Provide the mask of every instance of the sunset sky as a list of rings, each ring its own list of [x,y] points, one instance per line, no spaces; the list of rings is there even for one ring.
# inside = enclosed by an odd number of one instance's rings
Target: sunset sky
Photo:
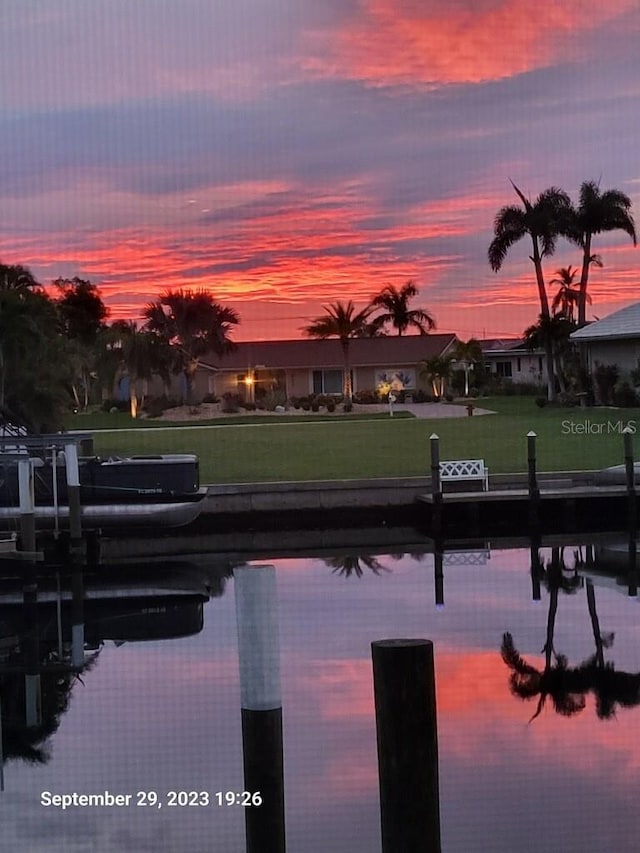
[[[144,305],[167,287],[205,287],[242,316],[236,340],[290,338],[329,301],[349,298],[362,305],[382,286],[414,279],[421,290],[416,304],[434,313],[440,331],[467,337],[517,335],[537,318],[537,299],[528,244],[515,246],[502,270],[494,275],[485,259],[495,213],[503,205],[517,202],[509,178],[533,198],[548,186],[559,185],[576,200],[581,181],[591,179],[629,193],[640,221],[640,5],[634,0],[589,3],[579,0],[427,0],[161,0],[4,0],[0,9],[0,261],[28,265],[43,284],[59,276],[88,278],[99,287],[113,319],[139,316]],[[598,237],[595,246],[606,266],[591,273],[592,313],[600,317],[637,299],[640,253],[625,234]],[[580,263],[579,251],[563,243],[545,266],[550,279],[557,267]]]

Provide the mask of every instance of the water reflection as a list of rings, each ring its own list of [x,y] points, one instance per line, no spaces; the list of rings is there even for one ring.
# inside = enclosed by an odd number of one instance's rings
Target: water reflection
[[[532,543],[527,540],[428,543],[423,551],[397,544],[395,552],[314,547],[310,556],[267,560],[275,566],[281,666],[283,773],[287,849],[309,853],[380,853],[380,807],[370,643],[390,636],[433,639],[435,656],[443,849],[450,853],[531,853],[540,849],[634,852],[633,792],[640,781],[639,715],[620,710],[638,705],[640,648],[637,601],[627,599],[627,543],[620,541],[622,560],[613,567],[611,542],[584,543],[545,539]],[[0,799],[5,838],[16,852],[79,850],[91,844],[106,851],[246,852],[245,810],[234,807],[151,811],[54,813],[37,802],[40,790],[198,790],[239,792],[249,783],[243,773],[250,740],[242,699],[236,620],[237,588],[230,571],[233,561],[216,554],[199,558],[111,567],[100,576],[84,575],[84,655],[100,654],[88,672],[47,670],[74,644],[71,577],[61,577],[59,633],[57,579],[37,579],[37,666],[42,688],[42,723],[53,721],[53,731],[30,746],[51,756],[46,764],[28,765],[29,743],[9,765],[6,790]],[[1,699],[27,735],[24,676],[29,674],[24,657],[29,641],[22,583],[0,577]],[[531,580],[538,582],[541,605],[531,605]],[[509,679],[515,679],[525,697],[510,692]],[[603,725],[598,718],[610,719],[617,712],[617,725]],[[7,728],[4,722],[6,761],[10,759]],[[553,712],[555,706],[571,711],[569,718]],[[445,600],[448,606],[436,615],[434,605]],[[598,809],[584,809],[584,803],[598,801]],[[60,690],[49,695],[49,678]],[[576,828],[566,840],[568,822]]]

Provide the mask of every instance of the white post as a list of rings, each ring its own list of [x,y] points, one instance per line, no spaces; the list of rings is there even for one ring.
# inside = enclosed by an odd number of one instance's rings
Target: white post
[[[245,808],[246,853],[284,853],[286,849],[284,807],[284,780],[282,726],[282,710],[275,566],[258,566],[242,566],[234,569],[234,581],[238,637],[243,747],[244,785],[247,792],[260,792],[262,802],[259,807]]]
[[[393,417],[393,405],[396,401],[396,396],[392,393],[390,392],[388,396],[389,410],[390,417]]]
[[[54,512],[54,536],[57,540],[59,533],[59,507],[58,494],[57,471],[57,449],[55,445],[52,448],[52,488]]]
[[[77,447],[75,443],[69,443],[65,445],[65,453],[69,511],[69,524],[71,540],[80,540],[82,535],[81,524],[80,491],[80,484]]]
[[[21,540],[22,549],[33,553],[36,549],[35,508],[33,465],[31,458],[19,459],[18,468],[19,505]]]
[[[234,569],[234,580],[240,671],[241,703],[243,709],[258,711],[270,710],[281,707],[279,644],[275,574],[275,566],[242,566]]]

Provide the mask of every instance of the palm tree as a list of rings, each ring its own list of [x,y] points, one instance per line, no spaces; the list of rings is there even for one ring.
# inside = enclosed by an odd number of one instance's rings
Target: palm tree
[[[220,357],[229,352],[235,345],[229,336],[233,326],[240,322],[238,314],[234,310],[215,301],[207,290],[189,291],[181,290],[167,290],[154,302],[147,305],[144,311],[145,329],[156,334],[174,349],[177,354],[177,363],[185,378],[187,402],[192,403],[193,385],[201,357],[209,351]]]
[[[464,395],[469,396],[469,373],[474,364],[482,362],[483,356],[480,344],[476,339],[472,338],[467,342],[458,341],[455,346],[453,353],[453,358],[455,362],[461,366],[464,372]]]
[[[119,354],[120,365],[129,379],[130,414],[132,418],[137,418],[138,402],[144,405],[144,393],[139,394],[139,380],[151,380],[154,374],[159,374],[166,383],[169,379],[170,351],[169,345],[157,334],[138,328],[136,321],[117,321],[111,325],[112,332],[117,338],[113,343]]]
[[[534,265],[540,305],[540,313],[545,319],[550,317],[549,305],[542,266],[542,259],[554,253],[558,236],[570,234],[572,207],[568,195],[562,190],[556,187],[551,187],[543,191],[532,204],[512,181],[514,189],[522,202],[523,208],[511,205],[500,208],[494,220],[494,238],[489,247],[488,254],[489,264],[495,272],[499,271],[511,247],[522,239],[528,236],[532,244],[532,254],[530,258]],[[553,367],[553,357],[550,344],[546,343],[545,349],[548,384],[548,399],[553,400],[555,393],[555,387]]]
[[[574,322],[574,309],[577,305],[579,300],[579,289],[573,286],[573,282],[578,270],[570,265],[556,270],[556,277],[550,280],[551,285],[558,284],[559,288],[553,299],[551,308],[554,314],[563,314],[569,321]],[[594,256],[594,261],[598,266],[602,266],[600,259]],[[591,304],[591,298],[587,295],[587,301]]]
[[[0,263],[0,291],[5,291],[31,289],[40,287],[38,282],[29,269],[19,264],[15,265],[7,265]]]
[[[527,328],[523,334],[525,344],[530,350],[551,347],[554,369],[554,374],[558,381],[562,393],[566,392],[565,362],[570,352],[570,343],[569,336],[576,328],[575,323],[567,318],[565,314],[559,313],[551,317],[545,318],[540,314],[537,323]]]
[[[398,337],[405,334],[409,328],[417,329],[420,335],[424,335],[436,328],[436,322],[432,315],[422,309],[410,309],[408,302],[418,294],[418,290],[414,282],[410,280],[399,289],[392,285],[385,286],[372,300],[370,304],[374,311],[381,308],[383,312],[373,319],[372,325],[381,328],[388,324],[397,330]]]
[[[343,354],[343,388],[344,402],[350,405],[352,398],[352,385],[349,355],[350,341],[354,338],[368,337],[371,333],[370,315],[373,309],[370,305],[359,311],[355,309],[354,304],[351,300],[346,304],[340,301],[324,306],[325,314],[315,318],[307,326],[303,327],[303,332],[309,337],[320,339],[338,338]]]
[[[444,398],[446,391],[446,384],[449,378],[453,359],[453,355],[444,355],[442,356],[436,356],[421,363],[418,367],[420,375],[426,375],[432,385],[434,397],[439,398]]]
[[[583,249],[583,258],[579,289],[578,312],[578,325],[583,326],[586,321],[587,288],[591,263],[602,267],[599,256],[592,254],[592,240],[594,235],[615,230],[620,230],[628,234],[636,246],[637,240],[634,219],[630,212],[632,203],[630,197],[619,190],[613,189],[601,193],[598,183],[591,181],[586,181],[581,184],[578,207],[574,212],[574,228],[572,238]]]

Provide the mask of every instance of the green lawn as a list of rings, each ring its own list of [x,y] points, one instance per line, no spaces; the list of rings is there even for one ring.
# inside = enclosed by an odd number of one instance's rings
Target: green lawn
[[[538,408],[529,397],[479,399],[477,405],[497,410],[497,414],[456,419],[378,418],[308,418],[259,422],[243,420],[242,424],[216,423],[210,428],[176,427],[170,430],[95,433],[96,452],[103,455],[137,453],[194,452],[200,457],[202,482],[211,483],[274,481],[425,475],[429,473],[429,436],[435,431],[441,438],[441,459],[484,458],[492,473],[526,470],[526,433],[532,429],[538,434],[538,465],[540,471],[594,469],[622,463],[622,436],[615,431],[618,423],[640,418],[640,410]],[[84,429],[77,416],[72,428]],[[580,434],[576,429],[591,428],[591,434]]]

